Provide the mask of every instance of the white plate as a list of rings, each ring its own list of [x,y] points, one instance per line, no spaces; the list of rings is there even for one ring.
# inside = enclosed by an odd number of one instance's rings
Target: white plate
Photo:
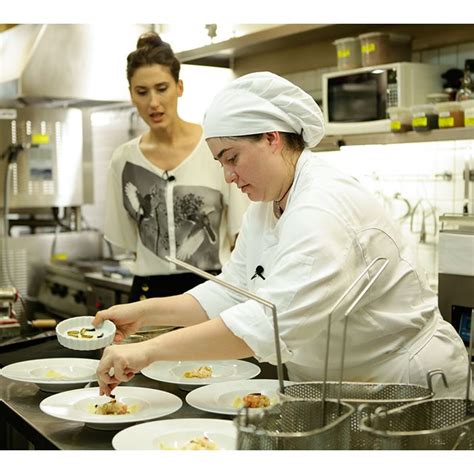
[[[180,449],[192,439],[196,437],[206,436],[217,445],[220,450],[231,450],[236,449],[237,431],[235,426],[232,421],[201,418],[192,418],[188,419],[182,419],[166,420],[144,423],[125,429],[116,434],[112,440],[113,447],[117,450],[150,450],[155,449],[159,450]]]
[[[279,384],[278,380],[268,379],[255,379],[253,380],[247,380],[224,382],[217,384],[205,386],[195,389],[186,396],[186,402],[190,405],[198,409],[208,412],[229,415],[235,415],[242,406],[242,398],[250,393],[261,393],[269,397],[272,405],[276,404],[279,400],[278,393]],[[285,386],[291,385],[293,382],[284,381]]]
[[[48,359],[39,359],[31,360],[10,364],[0,370],[0,375],[6,378],[17,381],[33,383],[37,385],[41,390],[54,393],[81,387],[87,383],[96,380],[96,371],[99,360],[80,358],[50,358]]]
[[[258,375],[261,370],[257,365],[246,361],[238,360],[205,360],[203,361],[158,361],[141,370],[142,374],[154,380],[188,386],[204,385],[213,384],[226,381],[250,379]],[[212,368],[212,375],[208,378],[187,378],[183,376],[184,372],[193,370],[203,366],[208,366]]]
[[[156,389],[136,387],[116,387],[113,392],[117,400],[134,408],[136,411],[123,415],[100,415],[93,412],[95,404],[102,404],[112,400],[106,396],[99,396],[99,388],[90,388],[74,390],[53,395],[43,400],[40,404],[40,409],[45,413],[54,417],[71,421],[82,422],[92,428],[104,430],[122,429],[127,425],[163,417],[180,409],[183,402],[175,395]]]

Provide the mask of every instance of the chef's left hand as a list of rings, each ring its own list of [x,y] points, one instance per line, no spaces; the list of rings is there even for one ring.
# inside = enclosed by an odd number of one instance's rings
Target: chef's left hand
[[[96,372],[99,384],[100,391],[100,395],[110,395],[113,389],[122,382],[129,381],[143,368],[147,366],[151,363],[151,359],[148,355],[148,341],[143,342],[123,345],[114,345],[106,347],[100,361]]]

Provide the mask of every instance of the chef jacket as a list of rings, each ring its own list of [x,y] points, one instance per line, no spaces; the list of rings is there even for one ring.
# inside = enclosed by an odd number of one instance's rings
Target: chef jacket
[[[277,308],[280,345],[282,362],[286,364],[290,380],[297,381],[322,380],[325,360],[328,360],[328,380],[339,380],[341,362],[344,324],[347,320],[347,334],[342,379],[348,381],[408,383],[425,385],[429,369],[442,368],[448,380],[449,392],[437,380],[433,380],[436,396],[465,396],[467,361],[467,352],[460,338],[452,326],[443,320],[439,312],[435,293],[430,289],[425,275],[416,268],[415,258],[403,239],[400,231],[374,196],[355,179],[334,168],[309,150],[305,150],[298,160],[286,207],[279,220],[274,216],[272,202],[252,203],[245,214],[236,247],[219,277],[274,304]],[[272,313],[268,307],[240,295],[209,280],[189,291],[199,302],[210,318],[221,317],[226,326],[252,349],[258,360],[277,364]],[[387,267],[351,313],[345,317],[346,311],[384,261],[378,261],[339,305],[335,306],[340,297],[377,256],[388,259]],[[331,331],[328,335],[328,318],[331,314]],[[325,344],[329,336],[330,346],[328,355]]]

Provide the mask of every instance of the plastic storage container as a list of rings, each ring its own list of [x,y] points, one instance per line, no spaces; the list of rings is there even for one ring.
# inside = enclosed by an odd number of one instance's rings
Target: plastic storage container
[[[474,100],[468,100],[460,102],[464,112],[464,126],[467,127],[474,127]]]
[[[371,32],[359,35],[361,46],[361,50],[362,66],[371,66],[381,64],[411,60],[411,37],[407,35],[403,35],[391,33]]]
[[[336,46],[337,52],[337,66],[338,70],[344,70],[357,68],[361,66],[361,47],[359,38],[355,37],[348,37],[335,40],[332,44]]]
[[[390,118],[390,127],[392,132],[397,133],[401,133],[413,130],[412,129],[412,117],[410,109],[405,107],[391,107],[387,110]]]
[[[423,105],[419,105],[411,107],[412,119],[412,126],[414,131],[420,132],[427,131],[438,128],[438,114],[434,105],[432,104],[427,104]]]
[[[454,102],[443,102],[435,104],[435,107],[438,113],[438,125],[440,129],[460,127],[464,127],[464,112],[462,106],[460,102]]]

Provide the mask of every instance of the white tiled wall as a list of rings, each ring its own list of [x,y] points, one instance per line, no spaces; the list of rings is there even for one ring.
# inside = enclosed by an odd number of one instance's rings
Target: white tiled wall
[[[98,111],[91,114],[92,144],[93,169],[94,203],[90,205],[86,205],[82,206],[82,212],[88,226],[103,230],[105,210],[105,197],[107,170],[108,163],[114,150],[121,144],[142,133],[145,128],[143,122],[134,112],[134,107],[103,111]]]
[[[439,217],[446,213],[462,213],[465,202],[463,171],[467,159],[472,169],[474,163],[474,140],[405,144],[342,147],[340,151],[319,153],[339,168],[355,176],[373,192],[400,225],[409,241],[414,245],[420,264],[425,270],[433,287],[436,286],[438,265],[437,256],[437,249],[439,230]],[[469,187],[468,207],[471,214],[474,209],[474,183],[470,182]],[[421,232],[424,212],[426,237],[421,243]]]

